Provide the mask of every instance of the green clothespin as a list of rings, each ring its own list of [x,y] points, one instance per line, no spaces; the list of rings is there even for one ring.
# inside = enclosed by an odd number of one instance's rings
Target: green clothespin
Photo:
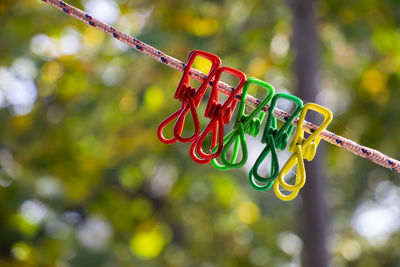
[[[265,126],[261,142],[267,145],[265,147],[257,159],[248,176],[249,182],[253,188],[259,191],[266,191],[272,186],[279,173],[279,163],[276,149],[284,150],[286,148],[288,140],[293,130],[294,125],[291,125],[292,121],[298,116],[303,106],[302,101],[297,97],[283,93],[278,93],[272,98],[268,113],[267,122]],[[288,100],[296,104],[296,109],[286,120],[283,126],[278,130],[276,127],[276,118],[272,116],[277,103],[280,98]],[[263,162],[271,151],[271,168],[269,177],[263,177],[259,175],[258,170],[262,162]],[[255,183],[254,179],[265,184],[263,185],[259,185]]]
[[[224,146],[221,155],[221,160],[223,164],[218,163],[216,159],[212,160],[214,167],[220,170],[226,170],[232,168],[238,168],[244,165],[248,158],[248,154],[245,136],[244,134],[246,133],[255,137],[259,133],[261,124],[266,112],[262,111],[262,110],[268,103],[271,99],[274,93],[274,88],[270,84],[255,78],[248,78],[243,88],[238,112],[233,130],[224,138]],[[251,114],[247,115],[245,113],[246,99],[248,92],[248,90],[251,84],[257,85],[265,89],[268,93],[264,99]],[[229,161],[227,157],[227,153],[233,142],[234,144],[232,156]],[[240,162],[236,162],[240,145],[242,148],[242,158]]]
[[[230,169],[231,168],[218,162],[216,158],[215,158],[211,160],[212,163],[215,168],[222,171],[225,171]],[[236,160],[238,155],[240,144],[239,142],[235,142],[235,143],[232,155],[230,162],[233,164]],[[228,135],[224,137],[224,148],[227,141],[230,137],[234,135],[235,131],[233,129]],[[214,147],[212,152],[215,152],[217,149],[218,145],[215,147]],[[222,151],[221,154],[222,156]]]

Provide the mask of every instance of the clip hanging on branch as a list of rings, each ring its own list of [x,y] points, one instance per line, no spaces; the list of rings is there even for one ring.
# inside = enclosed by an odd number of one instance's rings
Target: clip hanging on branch
[[[119,31],[103,22],[76,8],[62,1],[50,0],[41,0],[57,8],[67,14],[115,38],[142,53],[147,55],[160,62],[176,70],[183,72],[185,69],[185,63],[166,54],[143,42],[132,37],[125,33]],[[326,130],[324,130],[319,135],[323,140],[351,152],[356,155],[367,159],[386,168],[393,170],[400,173],[400,161],[392,158],[376,150],[363,146],[343,137]],[[202,82],[207,78],[207,75],[191,67],[190,76],[195,79]],[[284,121],[291,116],[288,113],[279,109],[275,108],[273,112],[274,117]],[[223,82],[219,81],[217,89],[227,95],[231,95],[231,86]],[[254,108],[261,104],[259,100],[247,94],[246,100],[246,104]],[[313,132],[319,127],[306,121],[302,124],[302,128],[309,133]],[[291,123],[296,126],[298,118]],[[268,105],[263,108],[264,112],[268,110]]]

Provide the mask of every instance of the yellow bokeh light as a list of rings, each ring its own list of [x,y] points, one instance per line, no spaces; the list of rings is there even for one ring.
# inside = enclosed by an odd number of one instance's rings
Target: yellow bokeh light
[[[83,34],[83,42],[91,46],[98,46],[102,44],[105,36],[101,31],[93,30],[92,28],[88,27],[87,26]]]
[[[187,31],[201,37],[205,37],[210,36],[218,31],[220,27],[218,22],[219,21],[215,19],[203,18],[191,18],[193,19],[187,21],[186,25],[187,29]]]
[[[351,261],[355,260],[359,258],[362,252],[362,249],[360,245],[356,240],[352,239],[348,239],[344,241],[343,242],[341,246],[341,253],[346,260]]]
[[[14,214],[10,216],[9,220],[9,224],[13,226],[16,229],[24,235],[28,237],[31,237],[35,235],[39,229],[39,225],[34,223],[30,222],[24,218],[21,214]]]
[[[139,257],[143,259],[151,259],[156,257],[160,254],[164,247],[166,243],[162,234],[158,227],[151,228],[153,229],[148,229],[136,232],[132,237],[130,243],[130,247],[132,252]]]
[[[156,111],[161,108],[164,103],[164,93],[162,89],[160,87],[156,86],[151,86],[146,90],[144,98],[145,100],[145,104],[146,108],[150,111]]]
[[[11,251],[15,258],[21,261],[25,261],[28,260],[31,253],[31,249],[30,246],[25,243],[21,242],[17,242],[13,244],[12,247]]]
[[[254,203],[250,201],[244,201],[246,202],[242,202],[235,208],[235,213],[238,219],[242,222],[247,224],[251,224],[257,222],[259,219],[260,215],[260,211],[257,205]]]
[[[62,76],[63,72],[64,72],[62,64],[56,61],[51,61],[53,62],[48,62],[44,64],[41,70],[41,76],[42,80],[48,83],[52,83]]]
[[[249,76],[254,77],[262,77],[265,73],[267,69],[268,65],[266,60],[257,57],[250,61],[248,68],[248,72]]]
[[[387,78],[385,74],[376,69],[370,69],[363,74],[362,81],[362,85],[365,90],[373,96],[374,96],[380,93],[385,90]]]

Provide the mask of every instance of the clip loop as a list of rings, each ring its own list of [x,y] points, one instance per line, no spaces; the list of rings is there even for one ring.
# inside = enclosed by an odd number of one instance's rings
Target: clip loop
[[[333,116],[330,110],[322,106],[312,103],[307,103],[303,108],[300,114],[294,138],[289,147],[289,151],[294,152],[282,169],[278,177],[274,184],[274,191],[277,197],[285,201],[289,201],[293,199],[297,196],[300,189],[304,186],[306,179],[306,174],[303,159],[306,159],[311,162],[315,158],[316,151],[321,139],[319,135],[323,130],[325,130],[332,120]],[[304,131],[302,127],[308,110],[312,110],[318,112],[324,116],[324,120],[318,128],[311,131],[311,135],[307,138],[304,138]],[[284,179],[285,175],[297,164],[296,179],[293,185],[287,183]],[[289,195],[285,195],[280,192],[279,186],[291,192]]]
[[[193,140],[197,138],[200,131],[199,121],[196,109],[199,105],[204,95],[208,85],[220,67],[221,61],[218,56],[212,54],[207,52],[196,50],[192,50],[189,55],[187,63],[184,71],[176,91],[174,97],[182,102],[182,106],[175,112],[165,119],[158,127],[157,134],[160,141],[166,144],[171,144],[177,141],[184,143],[192,142]],[[212,64],[211,68],[206,78],[197,89],[190,85],[190,71],[194,61],[197,56],[202,57],[210,61]],[[185,121],[186,116],[189,111],[190,110],[194,123],[194,133],[189,137],[183,137],[181,136]],[[165,138],[162,132],[166,125],[176,119],[176,121],[173,130],[174,137],[169,139]]]
[[[219,156],[223,147],[223,128],[225,124],[229,123],[234,109],[238,101],[236,97],[241,90],[246,80],[246,76],[238,70],[228,67],[221,67],[216,72],[209,100],[204,115],[206,117],[211,119],[209,123],[203,131],[193,142],[190,147],[190,155],[194,161],[200,164],[207,164],[210,160]],[[219,93],[217,87],[222,73],[227,73],[239,78],[239,82],[236,88],[232,88],[232,92],[223,104],[219,103]],[[201,149],[206,136],[212,132],[212,137],[210,149],[210,153],[206,153]],[[215,146],[217,150],[214,150]]]
[[[279,163],[276,149],[284,150],[286,148],[289,137],[293,130],[292,122],[300,112],[303,106],[302,101],[297,97],[283,93],[278,93],[272,98],[268,113],[267,122],[265,126],[261,142],[266,145],[254,164],[249,173],[248,179],[251,186],[258,191],[267,191],[272,185],[279,173]],[[296,105],[296,109],[285,122],[279,130],[276,127],[276,118],[272,116],[277,103],[280,98],[288,100],[292,102]],[[271,167],[269,177],[263,177],[259,174],[258,170],[262,162],[263,162],[271,151]],[[265,184],[261,185],[255,183],[254,179]]]
[[[258,135],[265,113],[263,109],[269,102],[274,94],[274,90],[273,86],[265,82],[255,78],[248,78],[243,88],[238,112],[233,130],[224,138],[224,146],[221,153],[221,160],[223,164],[218,163],[216,159],[212,160],[214,167],[221,170],[226,170],[230,168],[239,168],[243,166],[247,160],[248,154],[245,136],[245,133],[255,137]],[[246,97],[247,97],[248,91],[251,84],[254,84],[260,86],[268,92],[266,96],[260,104],[248,115],[245,114]],[[234,142],[233,153],[231,159],[228,161],[227,152]],[[242,158],[240,162],[236,162],[240,145],[242,149]]]

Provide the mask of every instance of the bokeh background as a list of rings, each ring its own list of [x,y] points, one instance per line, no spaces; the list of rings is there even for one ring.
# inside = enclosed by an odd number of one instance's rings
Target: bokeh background
[[[302,197],[288,203],[277,200],[272,191],[256,192],[247,183],[247,173],[260,148],[259,140],[250,138],[251,162],[242,169],[220,172],[209,165],[199,166],[189,158],[187,144],[164,145],[157,139],[156,130],[159,123],[179,106],[173,95],[181,74],[137,52],[125,45],[37,0],[0,0],[0,266],[260,266],[302,266],[304,227],[301,223]],[[335,115],[329,130],[400,159],[400,6],[397,0],[327,0],[316,2],[319,63],[319,89],[316,102],[330,108]],[[192,49],[205,50],[219,55],[225,65],[240,69],[250,77],[256,77],[269,82],[280,92],[296,93],[296,79],[293,73],[292,12],[286,1],[232,0],[207,1],[191,0],[72,0],[67,2],[183,61]],[[334,146],[325,144],[323,166],[326,187],[323,195],[327,208],[327,244],[330,266],[400,266],[400,184],[399,175]],[[282,151],[280,158],[284,161],[289,155]]]

